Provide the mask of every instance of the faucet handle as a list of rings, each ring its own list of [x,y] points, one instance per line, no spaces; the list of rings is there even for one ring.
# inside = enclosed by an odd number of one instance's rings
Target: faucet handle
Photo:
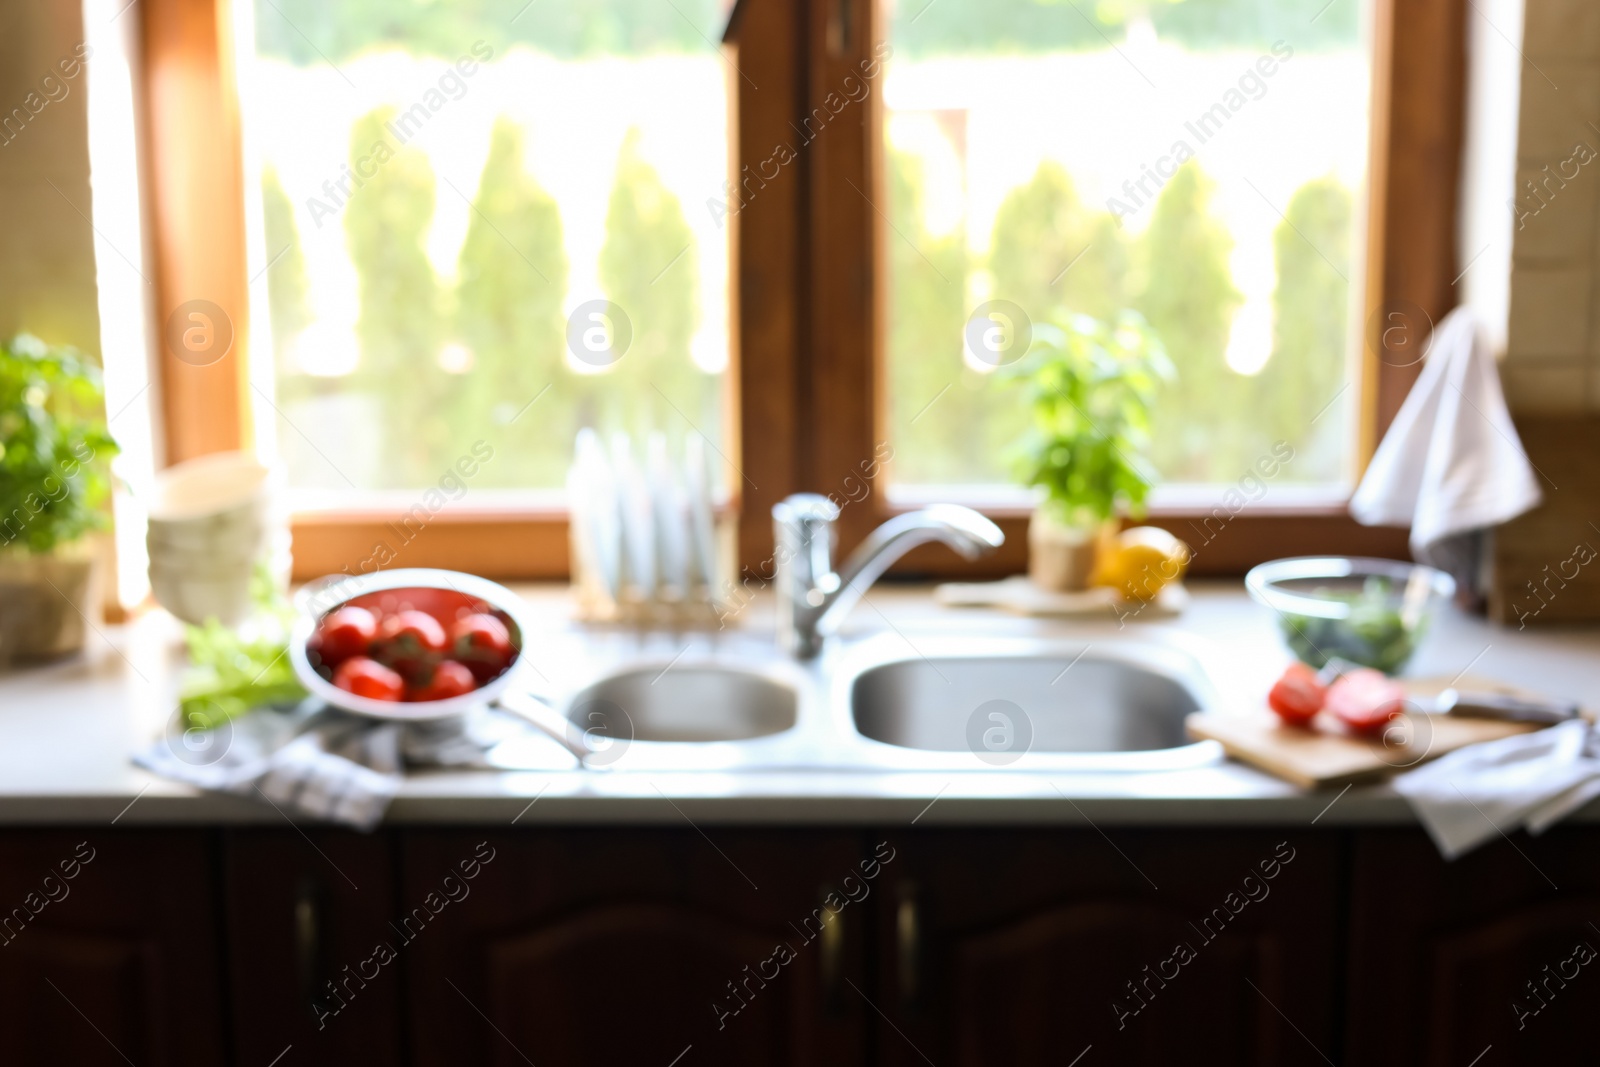
[[[833,558],[839,509],[829,498],[818,494],[803,493],[789,496],[772,508],[777,547],[781,558],[794,561],[789,567],[782,568],[793,587],[788,593],[815,607],[839,587],[839,578],[834,569]]]
[[[813,528],[818,525],[830,525],[838,520],[840,512],[838,506],[826,496],[810,493],[801,493],[789,496],[772,507],[772,515],[775,523],[802,528]]]
[[[834,528],[841,511],[829,498],[817,494],[803,493],[789,496],[773,507],[772,512],[777,540],[792,555],[809,555],[813,573],[818,578],[832,574],[832,553],[836,537]]]

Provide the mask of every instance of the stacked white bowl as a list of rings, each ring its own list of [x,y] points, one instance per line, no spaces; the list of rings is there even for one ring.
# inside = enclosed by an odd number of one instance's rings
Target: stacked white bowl
[[[157,601],[177,618],[199,625],[211,617],[231,626],[251,614],[251,579],[258,562],[267,564],[276,581],[288,573],[288,533],[278,506],[282,479],[275,471],[244,452],[212,454],[172,466],[157,475],[149,513],[147,537],[150,582]]]

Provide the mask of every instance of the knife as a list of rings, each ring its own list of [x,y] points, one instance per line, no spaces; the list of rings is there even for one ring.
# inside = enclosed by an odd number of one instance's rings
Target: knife
[[[1581,708],[1575,703],[1514,697],[1495,693],[1473,692],[1460,692],[1452,687],[1439,693],[1432,710],[1438,714],[1550,725],[1558,724],[1579,717]]]

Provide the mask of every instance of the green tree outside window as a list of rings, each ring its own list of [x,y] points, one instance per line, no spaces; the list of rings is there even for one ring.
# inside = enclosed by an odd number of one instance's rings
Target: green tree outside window
[[[601,427],[638,434],[651,430],[669,432],[675,439],[683,434],[685,417],[708,434],[718,424],[719,408],[713,379],[694,364],[689,347],[697,325],[697,249],[678,197],[665,186],[655,168],[639,154],[639,133],[635,128],[623,139],[606,218],[606,239],[600,254],[599,270],[604,296],[623,310],[631,323],[632,337],[628,350],[612,368],[588,379]]]
[[[450,421],[480,435],[485,424],[496,427],[497,459],[485,469],[481,483],[508,487],[560,483],[576,427],[574,375],[566,367],[563,307],[569,274],[560,213],[554,200],[524,169],[523,137],[519,128],[503,116],[495,125],[459,259],[459,284],[455,323],[458,339],[472,355],[471,370],[462,377],[458,416]]]
[[[375,144],[387,144],[392,155],[350,198],[344,212],[347,245],[359,276],[360,315],[357,325],[362,360],[350,384],[380,400],[385,446],[381,475],[392,489],[434,484],[440,476],[439,457],[450,450],[450,425],[446,413],[457,390],[437,364],[444,333],[444,311],[441,290],[425,246],[435,207],[435,178],[428,156],[413,147],[395,147],[383,124],[394,116],[393,107],[371,111],[354,125],[350,138],[351,164],[373,157]]]

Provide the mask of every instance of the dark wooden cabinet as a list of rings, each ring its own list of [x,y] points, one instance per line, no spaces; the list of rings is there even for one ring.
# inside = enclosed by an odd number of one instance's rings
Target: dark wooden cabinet
[[[1586,828],[1556,829],[1544,837],[1500,839],[1450,864],[1442,860],[1427,838],[1417,831],[1367,831],[1356,835],[1352,878],[1349,1010],[1350,1062],[1413,1067],[1539,1065],[1593,1061],[1595,1054],[1594,1006],[1600,1002],[1600,832]]]
[[[294,1067],[343,1064],[398,1065],[402,1063],[401,1010],[404,983],[397,967],[379,967],[370,961],[376,944],[396,937],[389,924],[397,915],[395,872],[397,846],[393,836],[311,828],[238,831],[224,833],[222,883],[225,904],[234,1063],[267,1065],[292,1045]]]
[[[402,898],[412,922],[407,943],[397,946],[408,972],[408,1026],[415,1064],[674,1064],[851,1064],[863,1062],[867,1007],[849,989],[866,983],[861,962],[867,907],[848,903],[825,923],[817,918],[828,891],[857,870],[862,857],[858,834],[710,828],[703,834],[687,828],[681,831],[560,830],[478,834],[415,832],[406,837]]]
[[[218,916],[212,878],[214,847],[204,833],[127,831],[100,827],[72,832],[11,830],[0,836],[0,1062],[22,1064],[122,1065],[129,1062],[154,1066],[226,1063],[218,942]]]
[[[1153,829],[1088,826],[1050,829],[452,828],[355,833],[329,829],[7,831],[0,835],[0,1063],[185,1065],[448,1064],[880,1064],[886,1067],[1053,1064],[1382,1065],[1458,1067],[1587,1062],[1593,1058],[1590,1016],[1600,994],[1600,830],[1580,826],[1500,841],[1448,864],[1418,829]]]
[[[1068,1064],[1092,1046],[1097,1063],[1322,1064],[1337,1031],[1333,997],[1337,970],[1337,842],[1304,833],[1185,833],[1087,829],[1080,831],[934,831],[890,836],[900,855],[887,867],[885,920],[879,931],[877,1002],[892,1025],[877,1029],[878,1058],[885,1064]]]

